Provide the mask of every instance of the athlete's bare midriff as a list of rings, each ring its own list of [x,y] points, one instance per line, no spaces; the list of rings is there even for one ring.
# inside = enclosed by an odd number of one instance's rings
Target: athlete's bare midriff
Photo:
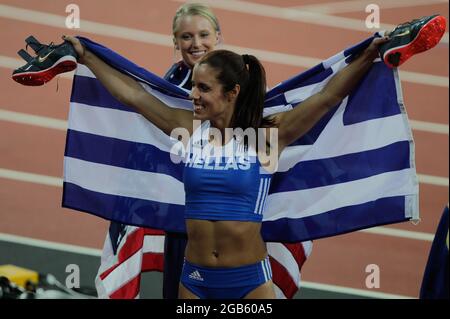
[[[261,223],[257,222],[227,221],[215,221],[187,219],[186,222],[187,228],[188,242],[185,254],[187,261],[196,264],[208,267],[236,267],[256,263],[264,259],[267,255],[266,246],[260,235]]]

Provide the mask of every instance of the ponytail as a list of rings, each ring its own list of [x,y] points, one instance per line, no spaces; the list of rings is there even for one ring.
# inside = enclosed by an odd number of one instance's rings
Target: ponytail
[[[236,102],[236,108],[232,120],[233,127],[240,127],[244,129],[247,127],[251,127],[255,129],[265,126],[272,126],[270,121],[263,119],[263,113],[266,88],[266,77],[264,68],[255,56],[244,54],[242,58],[244,69],[243,71],[248,73],[248,79],[241,90]]]
[[[224,93],[228,92],[234,88],[237,83],[240,87],[240,91],[236,101],[235,109],[231,122],[232,128],[240,128],[244,130],[248,128],[252,128],[256,130],[261,127],[270,127],[274,126],[273,120],[263,119],[263,113],[266,88],[266,77],[264,68],[256,57],[252,55],[239,55],[233,52],[225,50],[216,50],[210,52],[201,59],[200,64],[207,64],[217,70],[218,74],[217,78],[222,85]]]

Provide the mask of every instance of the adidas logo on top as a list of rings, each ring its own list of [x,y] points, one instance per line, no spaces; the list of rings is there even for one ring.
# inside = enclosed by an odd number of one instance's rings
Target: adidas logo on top
[[[201,276],[198,270],[196,270],[190,274],[189,277],[191,279],[201,281],[205,280],[201,277]]]

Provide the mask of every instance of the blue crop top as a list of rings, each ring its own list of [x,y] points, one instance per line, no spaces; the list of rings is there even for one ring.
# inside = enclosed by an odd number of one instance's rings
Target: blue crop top
[[[244,148],[233,139],[224,147],[214,148],[215,152],[218,150],[222,152],[222,156],[208,157],[204,154],[195,154],[195,151],[189,153],[189,157],[185,163],[183,178],[186,197],[185,204],[185,215],[186,219],[220,220],[250,221],[261,222],[271,180],[271,174],[266,172],[261,166],[255,152],[237,151]]]

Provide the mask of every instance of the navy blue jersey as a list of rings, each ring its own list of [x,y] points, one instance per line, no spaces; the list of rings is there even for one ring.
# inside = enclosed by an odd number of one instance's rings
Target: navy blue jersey
[[[192,71],[184,62],[180,61],[180,62],[176,63],[170,68],[166,74],[165,73],[164,79],[177,86],[184,89],[189,91],[192,89],[192,85],[191,81],[192,77]]]

